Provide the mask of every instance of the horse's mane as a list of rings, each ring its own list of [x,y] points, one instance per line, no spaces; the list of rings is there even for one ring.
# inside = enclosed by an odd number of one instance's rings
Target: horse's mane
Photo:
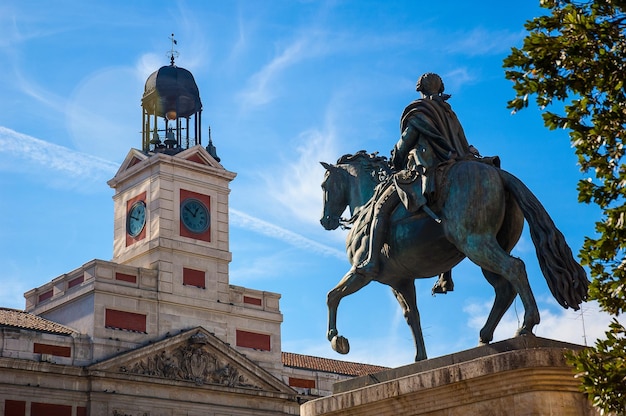
[[[378,155],[378,152],[370,153],[364,150],[360,150],[354,154],[346,154],[340,157],[337,162],[337,165],[342,164],[352,164],[359,163],[365,168],[371,171],[381,171],[387,174],[391,171],[387,157]]]

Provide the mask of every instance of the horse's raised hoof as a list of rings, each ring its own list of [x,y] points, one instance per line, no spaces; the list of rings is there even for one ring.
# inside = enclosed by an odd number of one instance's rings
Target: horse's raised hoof
[[[342,336],[334,336],[331,341],[331,343],[332,349],[341,354],[346,354],[348,353],[350,349],[348,339]]]

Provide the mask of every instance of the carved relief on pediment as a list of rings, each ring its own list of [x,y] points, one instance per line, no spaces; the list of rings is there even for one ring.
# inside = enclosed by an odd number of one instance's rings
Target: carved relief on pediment
[[[162,350],[157,353],[134,362],[120,367],[118,371],[133,374],[138,374],[159,377],[174,380],[190,381],[199,385],[208,384],[232,387],[239,387],[263,389],[244,375],[230,363],[221,359],[210,350],[205,334],[197,333],[190,337],[187,344],[183,344],[172,350]]]

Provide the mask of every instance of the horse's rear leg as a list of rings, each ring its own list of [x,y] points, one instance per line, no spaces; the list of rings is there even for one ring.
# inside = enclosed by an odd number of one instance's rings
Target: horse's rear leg
[[[524,319],[522,326],[515,335],[532,334],[532,330],[539,322],[539,313],[537,305],[529,284],[524,263],[519,259],[511,256],[503,250],[494,238],[470,238],[466,240],[462,251],[465,253],[470,260],[482,268],[499,275],[506,279],[512,286],[515,291],[519,294],[525,310]]]
[[[417,306],[415,286],[413,280],[405,280],[395,285],[392,289],[403,311],[404,316],[410,328],[411,328],[415,343],[416,351],[415,361],[420,361],[426,359],[427,357],[421,326],[419,312]]]
[[[342,298],[351,294],[359,290],[371,282],[371,279],[366,278],[362,275],[349,271],[342,279],[327,295],[328,319],[328,329],[327,336],[329,341],[331,341],[333,349],[342,354],[347,354],[349,350],[348,340],[340,336],[339,337],[336,323],[338,306]]]
[[[510,306],[515,298],[517,293],[510,282],[501,276],[483,268],[482,270],[483,274],[488,282],[493,286],[495,293],[495,300],[487,320],[484,326],[480,331],[479,345],[487,344],[493,340],[493,336],[495,329],[503,316]]]

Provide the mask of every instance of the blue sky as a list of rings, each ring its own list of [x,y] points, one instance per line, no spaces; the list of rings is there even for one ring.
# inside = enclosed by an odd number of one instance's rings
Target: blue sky
[[[326,295],[350,267],[344,251],[345,232],[324,230],[319,223],[322,207],[321,183],[324,171],[318,161],[334,162],[342,155],[364,149],[387,155],[399,136],[399,116],[406,105],[418,96],[413,86],[423,72],[435,72],[443,76],[447,92],[469,140],[483,155],[500,155],[503,167],[523,180],[541,200],[576,254],[600,217],[598,209],[577,203],[576,183],[581,177],[566,132],[545,130],[539,110],[531,107],[513,116],[505,103],[514,96],[511,82],[505,80],[501,62],[513,46],[521,46],[525,21],[545,12],[533,0],[504,7],[502,2],[334,1],[55,1],[7,1],[0,3],[0,262],[0,306],[24,308],[23,293],[95,258],[109,260],[112,256],[113,218],[112,190],[106,184],[130,149],[141,147],[141,98],[146,77],[167,63],[171,32],[179,42],[177,65],[193,72],[203,101],[203,127],[211,126],[213,142],[225,168],[238,174],[231,186],[231,284],[281,293],[283,351],[394,366],[411,363],[415,353],[410,333],[390,289],[375,282],[341,301],[338,328],[350,340],[352,352],[344,357],[334,352],[326,340]],[[447,295],[430,296],[433,279],[415,281],[428,355],[434,357],[474,347],[494,295],[477,267],[466,261],[454,269],[455,291]],[[604,331],[609,319],[593,304],[583,305],[584,314],[564,310],[552,299],[538,266],[530,238],[526,232],[513,253],[524,260],[543,318],[536,335],[579,343],[591,342]],[[496,341],[512,336],[524,311],[518,299],[496,331]]]

